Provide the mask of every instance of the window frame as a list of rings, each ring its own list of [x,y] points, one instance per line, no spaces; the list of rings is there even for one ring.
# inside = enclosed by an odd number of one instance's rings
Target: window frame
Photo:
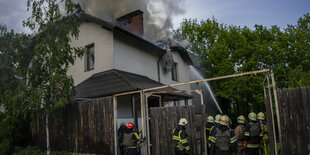
[[[171,73],[171,77],[172,81],[180,82],[179,81],[179,77],[178,73],[179,75],[178,67],[178,63],[176,62],[174,62],[172,68]],[[174,76],[175,74],[175,78]]]
[[[84,62],[84,70],[85,72],[89,71],[94,70],[95,66],[95,45],[96,44],[92,43],[85,46],[85,47],[87,51],[87,53],[85,53]],[[89,56],[91,56],[91,52],[90,49],[93,48],[93,51],[92,51],[94,59],[93,57],[93,63],[92,67],[90,67],[89,62]]]

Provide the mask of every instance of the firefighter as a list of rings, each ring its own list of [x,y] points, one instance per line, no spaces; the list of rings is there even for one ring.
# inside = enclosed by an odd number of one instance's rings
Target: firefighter
[[[234,132],[229,126],[229,117],[225,115],[221,117],[220,124],[219,126],[214,128],[211,132],[211,149],[212,155],[231,155],[236,152],[237,152],[236,142],[236,138],[235,137]]]
[[[263,143],[262,146],[261,150],[262,154],[263,155],[268,155],[269,145],[268,129],[267,125],[266,124],[265,117],[264,113],[260,112],[257,115],[258,122],[260,125],[261,129],[263,133],[262,142]]]
[[[173,131],[173,136],[172,138],[174,143],[174,147],[175,153],[177,155],[184,155],[188,154],[188,153],[190,149],[188,141],[188,133],[187,135],[185,126],[189,123],[188,122],[185,118],[181,118],[179,121],[178,125]]]
[[[220,124],[220,122],[222,115],[221,114],[217,114],[215,117],[214,126],[211,127],[210,133],[208,139],[210,141],[211,141],[212,135],[211,134],[213,129],[218,128]],[[213,154],[215,154],[215,152],[211,152],[211,148],[210,151],[210,153]],[[213,151],[215,151],[214,149]]]
[[[206,136],[208,139],[207,144],[208,150],[207,151],[209,155],[210,153],[210,142],[209,138],[211,130],[211,129],[214,125],[214,117],[212,116],[208,116],[207,118],[207,122],[205,130],[206,130]]]
[[[118,142],[120,150],[120,154],[123,155],[125,154],[125,150],[123,144],[124,138],[124,134],[126,131],[126,124],[125,122],[121,122],[120,127],[118,130]]]
[[[240,115],[237,119],[238,124],[236,128],[235,129],[235,135],[237,140],[238,148],[238,155],[244,155],[246,154],[243,142],[244,142],[245,138],[244,133],[245,135],[245,121],[246,121],[244,116],[242,115]]]
[[[134,123],[130,122],[127,124],[127,128],[125,133],[124,134],[124,139],[123,144],[126,150],[127,154],[128,155],[138,155],[138,153],[137,144],[140,139],[140,138],[136,132],[134,132]]]
[[[249,155],[259,155],[259,149],[261,145],[262,133],[262,131],[259,124],[256,120],[256,115],[254,112],[250,112],[248,116],[249,117],[249,121],[247,125],[245,127],[245,139],[244,146],[246,149],[246,154]]]

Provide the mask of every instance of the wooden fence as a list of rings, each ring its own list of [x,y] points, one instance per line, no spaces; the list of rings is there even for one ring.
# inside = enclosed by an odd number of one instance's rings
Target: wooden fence
[[[296,88],[280,90],[277,91],[279,107],[280,119],[281,127],[280,127],[282,136],[280,135],[282,140],[281,153],[283,155],[288,155],[286,154],[295,155],[309,155],[308,145],[310,145],[310,87],[304,87],[302,88]]]
[[[49,123],[50,131],[50,145],[52,150],[64,150],[72,152],[87,153],[92,153],[109,155],[110,154],[115,154],[114,146],[114,125],[113,102],[112,97],[104,97],[106,98],[95,99],[95,100],[79,102],[68,106],[59,121],[54,120],[56,119],[51,118]],[[36,122],[35,127],[36,133],[34,141],[41,149],[46,149],[46,139],[45,118],[41,117]]]
[[[151,108],[150,111],[151,120],[150,121],[150,133],[151,137],[150,141],[152,146],[151,145],[151,150],[153,155],[174,155],[174,151],[172,137],[173,131],[176,127],[180,118],[185,118],[189,121],[189,125],[187,126],[186,131],[188,134],[189,138],[188,138],[191,149],[190,154],[198,154],[198,141],[197,137],[196,128],[194,125],[194,121],[195,117],[194,108],[191,106],[182,106],[178,107],[161,107]]]

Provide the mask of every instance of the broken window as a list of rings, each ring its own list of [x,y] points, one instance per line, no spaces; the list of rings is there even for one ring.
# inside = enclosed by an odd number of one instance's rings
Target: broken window
[[[87,52],[85,56],[85,71],[93,70],[94,69],[95,59],[94,51],[95,53],[94,48],[94,44],[89,44],[91,45],[86,46]]]
[[[172,75],[172,80],[174,81],[178,81],[178,68],[176,67],[178,67],[177,63],[174,63],[172,67],[171,73]]]

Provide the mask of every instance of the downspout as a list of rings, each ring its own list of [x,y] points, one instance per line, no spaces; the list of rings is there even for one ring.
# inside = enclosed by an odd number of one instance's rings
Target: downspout
[[[160,65],[159,64],[162,58],[165,53],[163,53],[160,57],[157,62],[157,66],[158,78],[158,82],[160,82]]]

